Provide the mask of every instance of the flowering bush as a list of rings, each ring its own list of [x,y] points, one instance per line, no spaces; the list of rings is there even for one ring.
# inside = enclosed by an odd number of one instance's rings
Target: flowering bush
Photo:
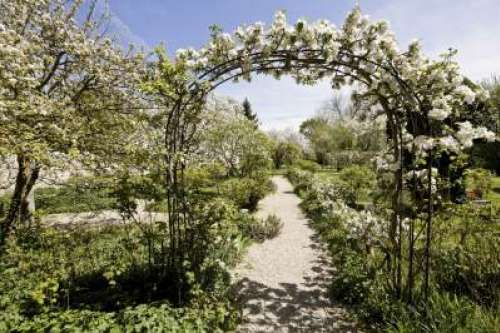
[[[309,172],[293,169],[289,171],[288,175],[294,185],[303,192],[303,201],[302,206],[309,216],[315,219],[320,219],[326,221],[335,221],[337,226],[345,229],[347,233],[347,237],[361,244],[363,248],[368,248],[382,241],[383,235],[382,221],[371,212],[366,210],[359,211],[351,207],[355,204],[354,200],[355,196],[351,190],[341,183],[319,177]]]
[[[490,253],[498,253],[498,238],[493,231],[495,227],[487,209],[470,205],[453,205],[447,210],[439,214],[435,222],[435,261],[433,268],[437,292],[431,295],[431,300],[429,304],[419,293],[411,307],[394,297],[394,289],[387,285],[388,275],[380,267],[387,264],[388,222],[368,210],[359,211],[350,207],[344,202],[340,193],[332,189],[331,181],[303,171],[291,170],[288,175],[294,184],[303,188],[303,208],[313,220],[313,225],[327,245],[332,257],[336,270],[332,278],[331,293],[334,298],[355,307],[357,314],[380,331],[398,331],[403,328],[412,332],[414,327],[421,327],[424,332],[440,331],[473,330],[482,330],[486,332],[494,332],[499,319],[496,309],[498,301],[498,257]],[[403,228],[409,228],[411,220],[405,219],[402,223]]]

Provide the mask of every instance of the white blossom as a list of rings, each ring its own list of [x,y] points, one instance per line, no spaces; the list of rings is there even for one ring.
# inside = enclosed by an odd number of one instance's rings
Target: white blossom
[[[429,117],[436,120],[441,121],[442,121],[447,118],[450,114],[451,112],[451,110],[435,108],[429,112]]]
[[[468,86],[465,85],[461,85],[456,88],[456,92],[465,98],[464,99],[464,100],[467,104],[471,104],[475,101],[476,95]]]
[[[460,144],[459,143],[453,136],[449,135],[448,136],[440,138],[439,140],[439,144],[447,150],[453,152],[459,152],[460,148]]]

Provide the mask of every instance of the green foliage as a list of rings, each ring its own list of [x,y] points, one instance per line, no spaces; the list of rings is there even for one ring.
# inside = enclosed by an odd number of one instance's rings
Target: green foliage
[[[287,176],[294,186],[295,190],[303,199],[302,206],[306,211],[309,214],[313,217],[322,215],[323,203],[326,201],[342,201],[351,206],[355,205],[355,193],[344,183],[332,177],[322,177],[313,173],[296,169],[290,169],[287,174]]]
[[[209,120],[207,127],[202,133],[201,138],[201,144],[206,159],[211,163],[215,162],[222,163],[226,169],[226,175],[234,177],[254,177],[264,172],[270,168],[272,163],[271,154],[271,143],[267,135],[255,127],[253,122],[245,118],[237,117],[231,114],[231,110],[227,110],[220,106],[221,110],[214,111],[213,119]]]
[[[263,220],[264,229],[267,231],[265,233],[267,238],[270,239],[274,238],[278,236],[283,226],[283,224],[280,218],[274,214],[270,214],[266,219]]]
[[[225,181],[221,186],[222,196],[234,202],[240,208],[247,209],[253,212],[257,207],[258,203],[265,195],[274,190],[272,182],[269,181],[265,178],[260,177],[256,179],[252,178],[236,178]]]
[[[222,163],[213,162],[208,164],[187,168],[185,175],[186,186],[193,190],[197,190],[217,185],[220,181],[225,178],[226,172]]]
[[[293,185],[295,193],[301,196],[308,190],[311,185],[311,180],[313,175],[312,172],[299,169],[295,168],[290,168],[287,172],[287,177]]]
[[[255,128],[258,128],[259,122],[258,117],[257,119],[257,114],[252,111],[252,108],[248,98],[245,98],[245,99],[242,104],[243,109],[243,113],[246,118],[254,124]]]
[[[67,183],[59,187],[55,187],[39,188],[35,190],[35,206],[37,210],[40,210],[47,214],[68,213],[75,213],[113,209],[116,202],[111,194],[113,185],[113,181],[107,178],[91,177],[76,177],[70,179]]]
[[[480,84],[489,94],[489,98],[487,102],[480,111],[475,113],[467,114],[467,116],[474,116],[478,119],[472,119],[472,123],[477,123],[497,133],[498,134],[500,130],[500,76],[494,74],[490,79],[484,80]]]
[[[239,224],[240,228],[245,236],[253,240],[258,242],[262,242],[268,239],[272,239],[278,236],[283,226],[283,224],[279,218],[275,215],[270,215],[265,219],[260,219],[250,216],[241,220]]]
[[[276,143],[273,149],[273,154],[272,156],[275,169],[279,169],[284,166],[289,166],[294,164],[300,159],[302,154],[301,147],[296,144],[289,142],[283,141]]]
[[[369,296],[370,292],[369,290],[372,282],[372,278],[367,270],[365,259],[355,253],[349,254],[344,254],[342,265],[342,270],[340,271],[334,276],[331,287],[331,294],[334,300],[335,299],[350,305],[358,305]]]
[[[500,211],[500,177],[493,177],[492,180],[492,185],[490,193],[485,197],[492,202],[495,209]],[[497,215],[500,214],[499,212]]]
[[[491,188],[492,184],[492,175],[490,171],[483,169],[470,169],[465,172],[466,176],[466,185],[467,189],[471,191],[474,195],[474,196],[478,198],[482,198],[487,195]]]
[[[116,202],[115,207],[125,219],[130,219],[137,212],[139,199],[147,203],[144,208],[148,211],[165,212],[166,208],[165,202],[163,199],[165,196],[165,191],[161,183],[154,174],[139,176],[133,176],[126,172],[120,175],[119,175],[111,195]]]
[[[324,165],[329,163],[329,153],[335,149],[335,142],[332,137],[331,128],[327,121],[323,119],[319,118],[312,118],[302,123],[300,127],[300,133],[304,135],[308,139],[311,144],[314,155],[315,160],[320,164]]]
[[[228,299],[229,275],[227,268],[238,260],[243,252],[246,244],[237,224],[241,213],[230,203],[216,200],[206,204],[198,210],[200,218],[195,224],[196,228],[189,231],[200,240],[189,251],[189,257],[200,259],[200,265],[191,266],[185,279],[189,286],[184,304],[170,305],[176,303],[177,296],[171,285],[171,272],[163,272],[156,263],[162,249],[158,237],[162,236],[163,223],[109,227],[97,230],[88,229],[62,230],[42,229],[27,231],[17,229],[17,235],[8,243],[5,255],[0,258],[0,331],[49,331],[81,329],[105,333],[110,330],[137,332],[153,330],[192,331],[220,331],[234,328],[237,313]],[[36,237],[27,237],[34,232]]]
[[[355,120],[347,121],[339,120],[331,121],[327,119],[319,117],[315,117],[307,120],[302,123],[300,127],[300,131],[308,140],[315,159],[320,165],[331,165],[335,167],[339,170],[353,164],[369,164],[370,159],[385,147],[385,134],[384,129],[381,123],[376,121],[368,121],[360,122]]]
[[[429,301],[426,305],[421,304],[416,307],[406,307],[402,304],[395,306],[388,306],[387,309],[391,309],[392,313],[386,312],[385,314],[390,321],[391,325],[385,329],[389,332],[434,332],[457,333],[479,332],[486,333],[496,333],[500,324],[500,311],[484,309],[464,298],[444,293],[436,294],[432,295]]]
[[[4,217],[6,215],[9,208],[10,201],[11,195],[10,193],[6,193],[6,194],[0,196],[0,218]]]
[[[376,177],[375,173],[370,169],[364,166],[353,165],[349,167],[342,170],[339,177],[355,194],[357,202],[360,199],[366,199],[369,192],[372,188],[375,183]]]
[[[299,159],[293,165],[293,166],[306,171],[312,172],[316,172],[320,170],[322,168],[321,167],[317,162],[309,160]]]
[[[234,309],[224,303],[215,303],[211,302],[200,308],[173,308],[167,304],[149,305],[140,305],[117,312],[110,313],[86,310],[70,310],[44,313],[37,315],[30,319],[19,317],[11,313],[0,314],[0,330],[15,332],[83,332],[159,332],[167,330],[171,332],[220,332],[235,329]]]
[[[487,103],[481,103],[469,108],[465,113],[465,117],[473,123],[485,127],[499,135],[500,131],[500,76],[493,76],[489,79],[481,81],[482,88],[489,92],[489,98]],[[476,141],[470,151],[470,163],[473,168],[481,168],[489,170],[497,175],[500,175],[500,141],[490,142],[484,142]]]
[[[498,232],[498,227],[495,223],[495,215],[491,214],[490,208],[471,203],[460,205],[454,205],[444,210],[437,216],[435,236],[438,242],[435,248],[436,255],[435,264],[435,281],[439,288],[457,295],[465,296],[478,304],[494,307],[500,306],[500,255],[500,236]]]
[[[489,170],[497,175],[500,175],[500,141],[493,142],[479,142],[475,143],[470,152],[470,160],[472,167],[476,168],[480,168]]]

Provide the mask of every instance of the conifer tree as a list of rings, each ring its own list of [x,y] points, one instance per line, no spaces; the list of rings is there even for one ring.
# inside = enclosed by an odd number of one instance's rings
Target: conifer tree
[[[257,128],[259,125],[259,121],[257,117],[257,114],[252,111],[252,108],[248,98],[245,98],[242,105],[243,107],[243,112],[246,118],[254,123],[255,127]]]

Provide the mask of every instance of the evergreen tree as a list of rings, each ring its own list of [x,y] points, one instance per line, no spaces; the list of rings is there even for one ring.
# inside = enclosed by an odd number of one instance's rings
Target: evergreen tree
[[[259,125],[259,121],[257,117],[257,114],[252,111],[252,108],[248,98],[245,98],[245,99],[242,105],[243,107],[243,112],[246,118],[254,123],[255,127],[257,128]]]

